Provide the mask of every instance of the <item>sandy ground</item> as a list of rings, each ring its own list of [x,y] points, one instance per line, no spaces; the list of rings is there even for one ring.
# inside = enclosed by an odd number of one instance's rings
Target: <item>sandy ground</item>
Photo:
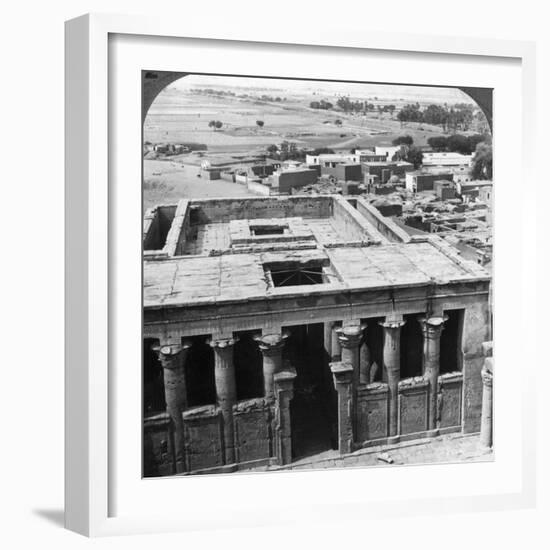
[[[144,181],[143,206],[144,210],[160,204],[173,204],[183,198],[233,197],[256,196],[243,185],[222,180],[210,181],[202,177],[198,178],[199,168],[193,165],[183,165],[179,162],[152,160],[144,160]]]
[[[190,141],[206,144],[209,151],[247,151],[263,149],[270,144],[278,144],[284,140],[294,141],[301,146],[310,148],[325,147],[340,149],[378,145],[390,145],[394,138],[405,133],[412,135],[418,145],[424,145],[428,138],[443,133],[440,127],[410,123],[404,127],[387,113],[380,115],[371,113],[366,116],[349,114],[335,111],[323,111],[311,109],[304,103],[296,100],[285,103],[264,103],[260,105],[240,99],[230,98],[214,98],[203,95],[188,94],[177,98],[177,103],[170,102],[153,104],[144,124],[144,140],[154,142],[183,142]],[[217,132],[208,127],[208,122],[213,119],[223,121],[223,127]],[[256,120],[263,120],[265,124],[261,130],[256,124]],[[343,125],[338,127],[333,122],[339,118]]]
[[[322,469],[331,468],[380,466],[449,463],[482,462],[494,460],[494,455],[491,449],[481,448],[479,444],[479,434],[464,435],[456,432],[456,434],[443,435],[432,439],[423,439],[386,446],[368,448],[357,451],[343,457],[339,456],[338,451],[328,451],[319,455],[298,461],[286,466],[266,468],[264,469],[282,470]],[[381,459],[391,457],[391,464]]]

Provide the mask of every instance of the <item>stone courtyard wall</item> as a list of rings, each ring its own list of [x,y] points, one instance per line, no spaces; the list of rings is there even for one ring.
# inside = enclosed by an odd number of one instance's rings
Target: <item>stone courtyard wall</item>
[[[332,196],[303,196],[293,195],[293,196],[261,198],[247,198],[195,200],[191,201],[192,208],[196,209],[196,223],[205,224],[221,222],[227,222],[237,219],[275,218],[299,217],[308,218],[325,218],[330,216],[332,212]]]

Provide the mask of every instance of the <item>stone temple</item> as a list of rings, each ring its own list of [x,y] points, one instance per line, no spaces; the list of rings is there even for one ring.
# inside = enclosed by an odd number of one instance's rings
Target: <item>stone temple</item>
[[[362,198],[345,198],[339,195],[291,196],[256,198],[186,200],[148,210],[144,222],[144,366],[144,476],[195,473],[215,473],[283,467],[300,458],[335,449],[343,456],[361,448],[455,432],[467,434],[480,431],[482,420],[482,396],[488,376],[481,377],[485,358],[483,343],[490,340],[489,273],[478,264],[462,259],[455,249],[436,236],[411,237]]]

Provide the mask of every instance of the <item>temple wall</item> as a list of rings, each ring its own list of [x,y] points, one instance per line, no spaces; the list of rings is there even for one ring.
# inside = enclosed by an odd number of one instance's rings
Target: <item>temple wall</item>
[[[357,199],[357,211],[381,233],[385,237],[391,242],[410,242],[410,236],[394,222],[390,219],[385,217],[375,208],[362,199]]]
[[[243,463],[273,457],[272,425],[272,411],[267,400],[262,398],[239,401],[233,408],[233,414],[235,426],[235,446],[236,462]]]
[[[423,377],[407,378],[400,381],[398,387],[398,435],[404,435],[418,433],[428,430],[428,409],[429,385],[427,380]]]
[[[378,235],[371,232],[367,226],[366,221],[356,209],[351,206],[347,200],[341,199],[335,199],[333,206],[333,217],[338,226],[342,228],[342,232],[349,239],[361,241],[373,240],[379,242]]]
[[[197,210],[196,223],[203,224],[222,222],[227,222],[238,219],[276,218],[298,217],[309,218],[325,218],[331,215],[333,198],[329,196],[308,196],[292,195],[294,196],[257,198],[253,197],[226,199],[193,200],[190,205]]]
[[[218,467],[224,465],[223,432],[221,409],[214,405],[191,408],[183,413],[185,441],[185,457],[186,471],[198,470]]]
[[[387,384],[381,383],[375,383],[361,388],[358,393],[358,399],[357,410],[358,414],[357,425],[357,441],[361,442],[371,440],[381,439],[387,437],[388,433],[388,407],[389,401]]]
[[[478,302],[466,307],[464,315],[464,325],[462,339],[462,356],[464,380],[464,388],[462,409],[463,413],[463,427],[465,434],[479,431],[480,427],[482,392],[482,386],[481,371],[484,360],[482,345],[483,342],[490,340],[490,323],[488,302]]]
[[[173,440],[173,432],[170,418],[167,413],[162,413],[154,417],[146,418],[144,422],[143,433],[143,475],[148,477],[163,476],[175,474],[175,460]]]

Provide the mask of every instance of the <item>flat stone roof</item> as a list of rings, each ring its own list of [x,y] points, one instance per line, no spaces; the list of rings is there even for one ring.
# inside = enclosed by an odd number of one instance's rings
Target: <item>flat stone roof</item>
[[[254,254],[226,254],[218,256],[183,256],[144,263],[144,308],[191,306],[269,299],[285,296],[340,292],[346,290],[364,290],[393,287],[401,287],[470,282],[490,279],[489,273],[476,263],[462,260],[453,249],[438,238],[432,238],[422,242],[394,243],[368,246],[258,253]],[[278,262],[303,263],[317,261],[330,266],[331,273],[330,282],[312,285],[274,287],[270,283],[264,269],[264,264]]]

